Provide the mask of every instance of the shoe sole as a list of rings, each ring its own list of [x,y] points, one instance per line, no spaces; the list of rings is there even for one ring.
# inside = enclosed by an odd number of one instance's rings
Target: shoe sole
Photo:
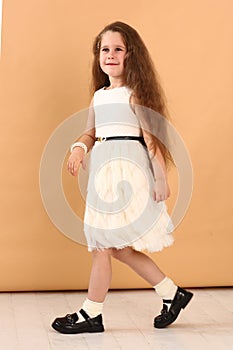
[[[79,330],[75,330],[69,329],[60,328],[56,323],[53,323],[51,327],[60,333],[65,334],[72,334],[89,333],[97,333],[104,332],[104,326],[102,326],[96,327],[92,329],[93,328],[83,328]]]
[[[154,328],[158,328],[160,329],[165,328],[173,323],[174,323],[174,322],[178,317],[180,313],[181,309],[185,309],[185,308],[191,300],[193,296],[193,293],[189,292],[189,293],[181,306],[180,310],[177,315],[173,318],[171,322],[170,322],[166,325],[158,326],[160,325],[155,325],[155,322],[154,324]]]

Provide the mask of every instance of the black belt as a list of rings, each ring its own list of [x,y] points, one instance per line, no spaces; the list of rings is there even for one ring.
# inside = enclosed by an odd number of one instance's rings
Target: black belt
[[[113,136],[109,137],[98,137],[94,140],[102,142],[112,140],[133,140],[138,141],[144,146],[146,146],[146,144],[143,137],[133,136]]]

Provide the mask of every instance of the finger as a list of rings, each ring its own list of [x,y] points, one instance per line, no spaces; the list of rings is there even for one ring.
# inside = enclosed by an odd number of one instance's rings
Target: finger
[[[85,158],[83,158],[82,162],[81,160],[82,166],[82,167],[85,171],[87,168],[87,166]]]
[[[74,169],[74,163],[69,162],[68,166],[68,170],[71,175],[73,175]]]
[[[156,193],[157,192],[153,191],[153,200],[156,201]]]
[[[75,163],[74,162],[73,171],[72,173],[75,177],[77,175],[78,169],[78,165]]]
[[[165,197],[164,195],[164,200],[167,200],[169,198],[170,194],[168,193],[166,193]]]
[[[164,200],[164,198],[163,194],[159,194],[159,196],[157,193],[157,201],[156,199],[157,203]]]
[[[155,199],[155,200],[157,203],[161,201],[162,199],[162,198],[161,194],[158,194],[157,192]]]
[[[72,169],[72,165],[69,161],[67,168],[69,173],[71,173]]]

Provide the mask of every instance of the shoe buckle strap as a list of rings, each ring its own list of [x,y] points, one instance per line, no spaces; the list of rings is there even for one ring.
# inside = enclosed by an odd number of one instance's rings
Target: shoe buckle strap
[[[83,316],[86,321],[87,321],[91,318],[90,317],[83,309],[80,309],[79,313]]]
[[[164,299],[163,298],[163,303],[170,304],[172,303],[172,300]]]

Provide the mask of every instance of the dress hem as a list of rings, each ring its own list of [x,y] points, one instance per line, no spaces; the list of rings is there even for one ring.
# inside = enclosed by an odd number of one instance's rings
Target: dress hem
[[[136,242],[133,244],[128,244],[116,247],[117,246],[101,247],[88,247],[88,251],[90,252],[95,251],[103,251],[109,249],[115,249],[120,250],[129,247],[133,248],[136,251],[144,252],[145,251],[149,253],[158,252],[162,251],[165,248],[172,246],[174,242],[174,238],[170,233],[169,235],[170,237],[163,243],[165,244],[156,247],[154,246],[150,243],[151,247],[150,247],[146,244],[137,244]]]

